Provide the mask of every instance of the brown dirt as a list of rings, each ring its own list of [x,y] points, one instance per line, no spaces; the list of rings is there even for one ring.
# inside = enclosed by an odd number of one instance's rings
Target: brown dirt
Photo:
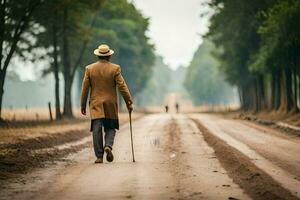
[[[165,131],[169,134],[167,134],[168,138],[168,142],[164,148],[165,151],[169,153],[175,152],[179,152],[179,151],[181,148],[180,132],[179,128],[175,120],[172,118],[170,123],[165,127]]]
[[[174,179],[175,199],[189,199],[193,200],[204,199],[250,199],[239,187],[230,180],[225,171],[221,166],[215,156],[212,149],[208,147],[203,138],[199,133],[198,129],[190,119],[183,115],[174,115],[168,124],[166,132],[167,142],[164,146],[164,152],[167,152],[171,156],[168,163],[171,174]]]
[[[47,163],[59,160],[71,153],[75,153],[90,145],[90,142],[77,144],[63,149],[58,149],[57,146],[78,141],[90,135],[89,130],[89,121],[77,119],[65,121],[48,123],[44,122],[38,123],[24,122],[16,124],[12,123],[17,127],[11,126],[0,129],[0,186],[1,182],[5,182],[12,178],[15,178],[22,174],[26,173],[36,167],[44,167],[47,160]],[[128,121],[128,116],[125,114],[120,114],[120,123],[123,124]],[[143,114],[133,114],[133,120],[140,118]]]
[[[49,126],[62,125],[78,123],[90,121],[88,119],[80,118],[74,118],[72,119],[65,119],[57,121],[43,120],[29,120],[11,121],[6,120],[1,122],[0,123],[0,131],[3,130],[11,128],[24,128],[40,126]]]
[[[291,200],[298,199],[280,185],[272,178],[264,172],[259,169],[244,155],[234,148],[230,146],[220,139],[216,137],[212,134],[198,121],[194,120],[198,127],[201,131],[203,135],[205,140],[215,151],[215,153],[222,166],[225,168],[229,175],[233,180],[236,183],[250,196],[254,199],[261,200],[284,200],[282,199]]]
[[[77,146],[73,148],[69,149],[60,150],[54,149],[55,150],[37,151],[32,150],[41,150],[47,148],[52,148],[55,146],[69,142],[73,142],[81,139],[89,135],[89,131],[69,131],[71,132],[59,133],[47,136],[33,138],[21,141],[17,143],[11,144],[4,144],[0,145],[0,159],[1,179],[6,179],[17,174],[22,173],[31,168],[36,167],[40,167],[44,166],[43,161],[51,161],[54,159],[58,159],[66,155],[71,152],[76,152],[81,149]],[[79,147],[85,147],[83,145]]]
[[[130,140],[129,141],[130,133],[128,124],[122,127],[116,138],[114,146],[114,151],[115,159],[113,163],[93,164],[94,156],[91,148],[86,149],[77,154],[70,156],[70,165],[58,165],[54,173],[50,167],[34,171],[25,176],[25,183],[21,182],[17,184],[7,184],[7,188],[1,191],[0,199],[20,199],[24,200],[29,199],[54,199],[58,200],[73,199],[112,199],[187,199],[191,200],[208,199],[239,199],[248,200],[250,199],[229,177],[214,155],[213,149],[207,145],[198,129],[193,122],[183,115],[171,116],[167,114],[156,114],[154,115],[148,115],[141,119],[134,122],[133,127],[134,141],[134,145],[136,156],[136,162],[132,163]]]
[[[300,131],[292,128],[291,127],[281,126],[276,123],[281,122],[282,122],[288,125],[294,126],[296,127],[300,127],[300,113],[290,113],[286,114],[274,111],[272,112],[260,112],[256,113],[244,112],[237,111],[233,112],[222,112],[218,114],[220,114],[224,117],[243,120],[255,123],[261,125],[267,126],[276,130],[284,131],[285,133],[294,135],[299,136],[300,136]]]
[[[170,155],[175,155],[177,156],[171,159],[170,159],[168,164],[171,173],[174,178],[174,188],[176,192],[175,191],[173,199],[184,199],[184,195],[182,193],[182,186],[180,182],[180,181],[183,177],[185,175],[184,172],[186,169],[184,169],[181,158],[181,151],[180,153],[181,146],[180,131],[174,118],[173,117],[165,128],[166,135],[167,139],[167,143],[164,146],[164,152]]]

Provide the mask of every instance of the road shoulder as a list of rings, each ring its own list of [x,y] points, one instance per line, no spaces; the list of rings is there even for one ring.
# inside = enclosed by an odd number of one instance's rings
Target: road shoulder
[[[279,184],[276,180],[263,170],[256,165],[261,161],[257,160],[255,165],[253,162],[253,158],[249,158],[249,154],[245,154],[235,148],[234,145],[237,141],[234,140],[228,136],[227,135],[228,140],[224,139],[224,137],[218,137],[211,129],[207,128],[207,124],[203,123],[196,115],[189,115],[194,121],[203,134],[205,140],[215,151],[215,153],[222,165],[228,172],[229,176],[233,179],[233,181],[239,185],[254,199],[263,199],[267,200],[280,199],[299,199],[293,195],[291,191]],[[214,131],[218,131],[216,127]]]

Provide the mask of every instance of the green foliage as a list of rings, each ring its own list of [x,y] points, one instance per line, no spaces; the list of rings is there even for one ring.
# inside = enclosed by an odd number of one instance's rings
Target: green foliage
[[[0,111],[1,113],[2,90],[8,64],[12,56],[15,52],[27,60],[35,60],[44,59],[49,61],[49,68],[45,69],[45,73],[54,72],[56,89],[56,105],[59,105],[58,99],[59,71],[63,72],[64,84],[64,115],[68,117],[72,117],[72,113],[71,90],[75,73],[81,65],[81,70],[95,58],[92,52],[101,43],[107,43],[114,49],[116,53],[114,57],[115,62],[122,65],[124,75],[133,95],[142,90],[151,75],[151,68],[154,60],[153,45],[149,44],[149,38],[145,35],[148,28],[148,20],[136,9],[134,5],[125,0],[96,0],[92,1],[80,0],[28,0],[20,1],[2,0],[0,12],[0,40],[1,44],[0,71]],[[40,55],[31,50],[37,50]]]
[[[257,29],[261,22],[261,19],[259,13],[268,8],[268,6],[272,0],[259,0],[249,1],[243,0],[239,1],[229,0],[213,0],[211,6],[217,10],[215,15],[211,18],[211,26],[208,35],[218,47],[221,47],[225,50],[216,54],[221,63],[221,68],[225,73],[227,79],[230,83],[243,86],[246,85],[253,80],[253,76],[249,69],[249,66],[253,56],[259,47],[260,41],[260,37],[257,32]]]
[[[215,10],[208,35],[211,38],[215,45],[222,48],[223,52],[217,52],[216,55],[220,62],[221,69],[225,74],[227,79],[233,84],[238,86],[242,108],[249,109],[257,111],[266,107],[266,102],[269,104],[267,107],[277,109],[280,107],[285,111],[297,110],[298,88],[300,52],[300,28],[299,24],[300,18],[300,4],[299,0],[255,0],[251,1],[243,0],[239,1],[231,0],[212,0],[209,6]]]
[[[29,0],[19,1],[1,0],[0,3],[0,121],[1,119],[2,107],[2,103],[4,91],[4,85],[8,67],[14,55],[18,54],[22,58],[29,58],[28,54],[32,51],[33,38],[39,31],[34,24],[31,19],[33,13],[40,4],[42,0]]]
[[[46,1],[45,3],[35,15],[35,21],[47,30],[39,35],[39,40],[38,45],[49,48],[50,54],[53,50],[52,46],[53,24],[57,25],[59,41],[59,50],[63,50],[62,35],[62,24],[57,22],[62,21],[63,13],[63,9],[67,7],[69,11],[68,26],[68,34],[71,66],[78,58],[83,41],[88,41],[87,48],[80,63],[82,67],[92,62],[95,57],[92,52],[100,43],[108,43],[115,51],[113,61],[121,65],[126,79],[131,90],[134,94],[140,91],[145,85],[148,79],[151,75],[151,68],[154,59],[153,46],[149,44],[149,40],[146,36],[146,32],[148,27],[148,19],[144,18],[136,8],[125,0],[114,0],[106,1],[100,0],[96,1],[92,4],[89,2],[80,0],[72,1]],[[48,8],[50,13],[47,18],[41,17]]]
[[[55,36],[57,39],[57,47],[59,60],[62,61],[59,64],[61,67],[63,58],[62,52],[63,46],[63,29],[66,28],[67,37],[69,41],[68,48],[70,52],[70,64],[73,68],[76,61],[80,55],[82,46],[85,41],[89,41],[96,32],[91,28],[92,24],[91,24],[95,16],[95,14],[101,6],[103,0],[98,0],[91,2],[80,0],[75,0],[71,1],[67,0],[52,0],[50,1],[44,1],[35,12],[33,17],[33,21],[37,24],[42,31],[38,34],[36,38],[37,40],[34,47],[37,48],[43,48],[46,50],[44,56],[49,60],[53,60],[53,54],[54,44],[53,37]],[[68,18],[64,19],[64,12],[67,8]],[[67,25],[65,28],[63,23],[62,23],[65,19]],[[51,68],[49,69],[45,69],[46,72],[51,72]],[[47,13],[47,17],[45,17],[45,13]]]
[[[0,55],[1,53],[0,65],[0,69],[4,69],[5,64],[4,62],[10,63],[10,53],[15,54],[19,56],[24,59],[27,57],[32,50],[32,47],[34,43],[34,38],[40,31],[37,27],[35,23],[32,22],[31,17],[36,8],[41,4],[41,0],[32,0],[16,1],[2,0],[0,7],[0,41],[1,47]]]
[[[89,56],[93,50],[101,43],[107,43],[116,51],[113,57],[113,61],[121,65],[123,73],[132,93],[136,94],[142,90],[151,76],[151,68],[155,59],[153,51],[153,45],[149,44],[149,38],[145,35],[149,24],[147,18],[144,18],[136,8],[125,0],[111,0],[105,2],[98,14],[93,29],[97,31],[89,45]],[[91,59],[90,55],[89,59]]]
[[[263,12],[263,23],[258,28],[258,32],[261,36],[262,40],[259,50],[254,57],[252,64],[250,67],[251,70],[256,71],[269,71],[275,68],[292,66],[299,60],[300,56],[300,28],[299,24],[300,18],[300,2],[295,0],[284,0],[279,2],[265,12]]]
[[[192,98],[194,103],[198,105],[201,104],[218,104],[229,103],[233,101],[234,94],[232,88],[224,80],[218,69],[219,63],[212,55],[211,52],[216,50],[212,42],[205,40],[201,45],[196,52],[190,65],[187,70],[185,81],[185,86],[187,90]]]

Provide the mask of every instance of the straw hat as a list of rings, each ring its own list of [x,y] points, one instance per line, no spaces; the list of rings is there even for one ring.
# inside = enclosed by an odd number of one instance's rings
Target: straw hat
[[[109,46],[105,44],[101,44],[98,48],[94,50],[94,54],[98,56],[109,56],[113,54],[114,52]]]

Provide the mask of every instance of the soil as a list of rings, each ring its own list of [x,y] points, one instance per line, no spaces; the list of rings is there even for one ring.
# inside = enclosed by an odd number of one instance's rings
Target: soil
[[[0,124],[0,130],[2,130],[12,128],[21,128],[41,126],[49,126],[62,125],[78,123],[84,122],[88,122],[89,120],[85,118],[72,118],[68,119],[64,119],[56,121],[56,120],[51,121],[49,120],[22,120],[16,121],[2,120]]]
[[[45,168],[37,176],[37,173],[32,174],[33,179],[27,178],[24,184],[7,185],[6,189],[1,191],[2,195],[0,199],[20,199],[24,200],[28,199],[32,200],[37,199],[53,199],[60,200],[71,199],[76,200],[87,199],[91,200],[104,199],[153,199],[157,200],[174,199],[186,199],[190,200],[209,199],[238,199],[249,200],[250,198],[244,193],[242,189],[229,178],[226,172],[217,159],[212,148],[208,146],[200,134],[195,124],[185,116],[181,115],[157,114],[152,115],[148,115],[138,120],[134,121],[133,126],[134,145],[136,162],[132,162],[129,127],[128,124],[124,124],[116,136],[113,152],[115,157],[114,162],[110,163],[106,161],[102,164],[94,164],[94,156],[92,148],[86,148],[72,156],[70,165],[55,169],[55,174],[53,175],[51,168]]]
[[[45,199],[71,199],[75,200],[88,199],[153,199],[157,200],[174,199],[186,199],[190,200],[209,199],[241,199],[246,200],[253,199],[258,200],[297,199],[296,194],[275,178],[260,168],[252,157],[245,153],[243,145],[268,158],[278,166],[284,168],[297,178],[299,173],[298,166],[299,138],[280,133],[273,133],[264,127],[260,129],[247,126],[239,120],[225,119],[218,116],[205,115],[201,114],[190,115],[194,121],[183,114],[152,114],[142,117],[138,116],[133,124],[133,138],[136,162],[132,162],[129,125],[125,122],[129,119],[127,115],[123,116],[123,124],[117,133],[113,149],[115,161],[109,164],[105,159],[103,164],[94,164],[94,155],[88,130],[89,122],[80,122],[73,124],[46,126],[40,126],[24,128],[8,129],[1,136],[4,142],[0,143],[0,152],[2,163],[3,178],[0,182],[0,199],[20,199],[24,200]],[[269,165],[265,165],[264,158],[256,160],[271,171],[275,170]],[[236,140],[234,147],[227,139]],[[68,163],[62,165],[56,164],[57,160]],[[24,174],[22,179],[16,179],[20,174]],[[278,154],[278,158],[274,158],[274,154]],[[286,151],[282,152],[283,147]]]
[[[215,153],[220,162],[234,182],[241,186],[249,196],[250,196],[254,199],[269,200],[284,200],[282,199],[291,200],[298,199],[278,183],[271,177],[267,174],[258,168],[251,162],[249,158],[222,140],[215,136],[204,126],[198,120],[194,120],[198,127],[201,131],[203,135],[205,140],[215,151]]]
[[[88,145],[87,143],[82,145],[77,146],[73,146],[69,148],[60,150],[54,147],[61,144],[62,144],[79,140],[90,135],[88,131],[69,131],[71,132],[59,133],[48,136],[40,137],[24,140],[20,142],[12,144],[4,144],[0,145],[0,180],[5,180],[9,178],[14,177],[22,173],[31,168],[38,167],[43,167],[45,161],[53,161],[62,158],[68,154],[77,152]],[[43,151],[37,151],[39,150],[45,150]]]
[[[287,114],[274,111],[272,112],[261,112],[255,113],[247,112],[235,111],[233,112],[222,112],[218,114],[220,114],[224,117],[243,120],[253,122],[257,124],[266,126],[282,131],[286,132],[288,134],[292,134],[296,135],[300,137],[300,113],[289,113]]]
[[[80,119],[73,119],[71,120],[66,120],[54,122],[45,122],[47,121],[33,122],[28,121],[20,122],[13,122],[6,126],[0,128],[0,184],[6,182],[10,179],[19,177],[21,175],[30,171],[37,167],[44,167],[48,164],[62,159],[66,156],[72,153],[73,154],[91,145],[91,141],[84,140],[90,137],[89,127],[90,123],[89,121]],[[120,123],[123,124],[127,122],[128,118],[126,114],[120,114]],[[142,116],[142,114],[135,114],[133,117],[134,120]]]

